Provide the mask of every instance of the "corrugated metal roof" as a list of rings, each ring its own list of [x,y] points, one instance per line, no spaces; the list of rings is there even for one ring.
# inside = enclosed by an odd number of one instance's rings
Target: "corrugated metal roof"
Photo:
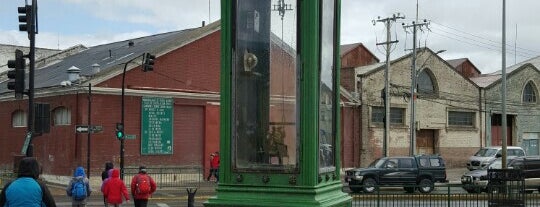
[[[127,61],[146,52],[149,52],[158,47],[189,33],[192,29],[177,31],[165,33],[128,40],[90,47],[88,49],[67,57],[61,61],[35,71],[34,88],[43,88],[57,86],[63,81],[68,80],[67,69],[73,66],[81,69],[80,76],[88,76],[92,75],[92,64],[100,64],[100,73],[105,73],[119,64],[123,64]],[[7,80],[0,84],[0,94],[8,91],[6,86]],[[127,45],[130,41],[134,42],[132,46]],[[27,76],[26,85],[28,85],[28,74]]]
[[[464,62],[467,61],[467,58],[459,58],[461,59],[456,59],[446,60],[451,66],[455,68]]]
[[[378,69],[380,67],[385,65],[385,63],[375,63],[375,64],[359,67],[355,68],[355,70],[356,74],[360,75],[364,75],[369,73],[373,71],[374,70]]]
[[[484,88],[490,85],[496,81],[501,78],[501,75],[497,75],[487,74],[489,75],[484,75],[470,78],[471,82],[472,81],[479,86],[479,87]]]
[[[515,70],[519,68],[523,65],[528,63],[533,64],[536,68],[540,68],[540,56],[538,56],[533,58],[532,58],[516,64],[508,67],[506,69],[506,73],[510,73]],[[499,70],[497,71],[489,74],[496,75],[500,75],[502,74],[502,70]]]

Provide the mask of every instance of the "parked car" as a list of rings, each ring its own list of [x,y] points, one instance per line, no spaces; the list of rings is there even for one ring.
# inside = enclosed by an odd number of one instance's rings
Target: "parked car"
[[[487,174],[487,170],[490,169],[501,169],[502,167],[502,159],[499,157],[483,167],[482,168],[467,172],[461,177],[461,182],[463,185],[462,187],[469,193],[479,193],[485,191],[486,191],[488,181]],[[507,157],[507,161],[509,161],[514,157]]]
[[[502,152],[502,147],[500,146],[494,146],[490,147],[486,147],[482,148],[476,152],[473,156],[469,157],[467,164],[467,168],[472,171],[473,170],[481,169],[485,167],[495,160],[497,156],[501,156]],[[526,155],[524,150],[520,147],[512,146],[508,146],[507,149],[507,155],[508,157],[513,156],[517,157]]]
[[[434,182],[447,182],[446,177],[445,161],[438,155],[420,155],[411,157],[386,157],[380,158],[374,161],[366,168],[359,168],[346,171],[345,181],[348,182],[351,192],[358,192],[363,191],[367,193],[373,193],[378,186],[396,186],[403,187],[405,191],[412,193],[416,188],[423,193],[430,193],[434,188]]]
[[[507,168],[512,169],[519,169],[523,170],[523,174],[525,183],[525,189],[527,192],[531,192],[537,189],[540,193],[540,157],[536,156],[521,157],[512,157],[507,157]],[[481,169],[468,172],[464,174],[461,178],[461,182],[465,190],[470,193],[474,193],[487,192],[489,184],[489,181],[487,175],[487,169],[502,169],[502,160],[498,158],[487,166]]]

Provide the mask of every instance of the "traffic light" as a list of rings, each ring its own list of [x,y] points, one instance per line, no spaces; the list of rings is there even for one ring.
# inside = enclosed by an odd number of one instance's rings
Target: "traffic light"
[[[28,5],[26,5],[22,7],[18,7],[18,11],[19,15],[18,17],[19,21],[19,30],[22,31],[26,31],[29,33],[31,32],[30,27],[32,27],[33,26],[32,19],[33,10],[32,12],[32,6]]]
[[[155,55],[153,55],[149,53],[145,53],[143,59],[143,71],[145,72],[149,71],[153,71],[153,68],[155,59]]]
[[[9,70],[7,74],[8,78],[13,81],[11,81],[7,82],[7,88],[10,90],[14,90],[15,92],[15,98],[20,99],[22,99],[23,93],[24,95],[25,85],[25,66],[26,64],[23,53],[22,51],[17,49],[15,52],[15,59],[13,60],[8,60],[8,68],[13,68],[13,70]]]
[[[124,127],[123,123],[116,123],[116,137],[119,139],[123,139],[124,137]]]

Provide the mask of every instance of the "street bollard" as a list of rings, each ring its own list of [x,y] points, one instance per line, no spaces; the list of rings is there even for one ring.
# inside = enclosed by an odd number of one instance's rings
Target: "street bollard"
[[[194,206],[195,200],[195,195],[197,191],[197,188],[195,187],[189,187],[187,188],[186,189],[186,190],[188,194],[188,207],[194,207],[195,205]]]

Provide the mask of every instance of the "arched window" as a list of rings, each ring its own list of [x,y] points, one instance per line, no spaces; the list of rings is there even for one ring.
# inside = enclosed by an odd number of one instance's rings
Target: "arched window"
[[[523,91],[523,103],[536,103],[536,92],[534,83],[533,83],[529,81],[525,86],[525,87]]]
[[[26,127],[27,125],[27,113],[22,110],[18,110],[12,113],[12,127]]]
[[[436,90],[434,78],[431,77],[433,77],[429,69],[424,69],[418,74],[417,83],[417,91],[418,93],[429,94],[433,94],[437,92]]]
[[[53,111],[54,117],[54,125],[57,126],[66,125],[70,125],[71,123],[71,114],[69,109],[65,107],[58,107]]]

